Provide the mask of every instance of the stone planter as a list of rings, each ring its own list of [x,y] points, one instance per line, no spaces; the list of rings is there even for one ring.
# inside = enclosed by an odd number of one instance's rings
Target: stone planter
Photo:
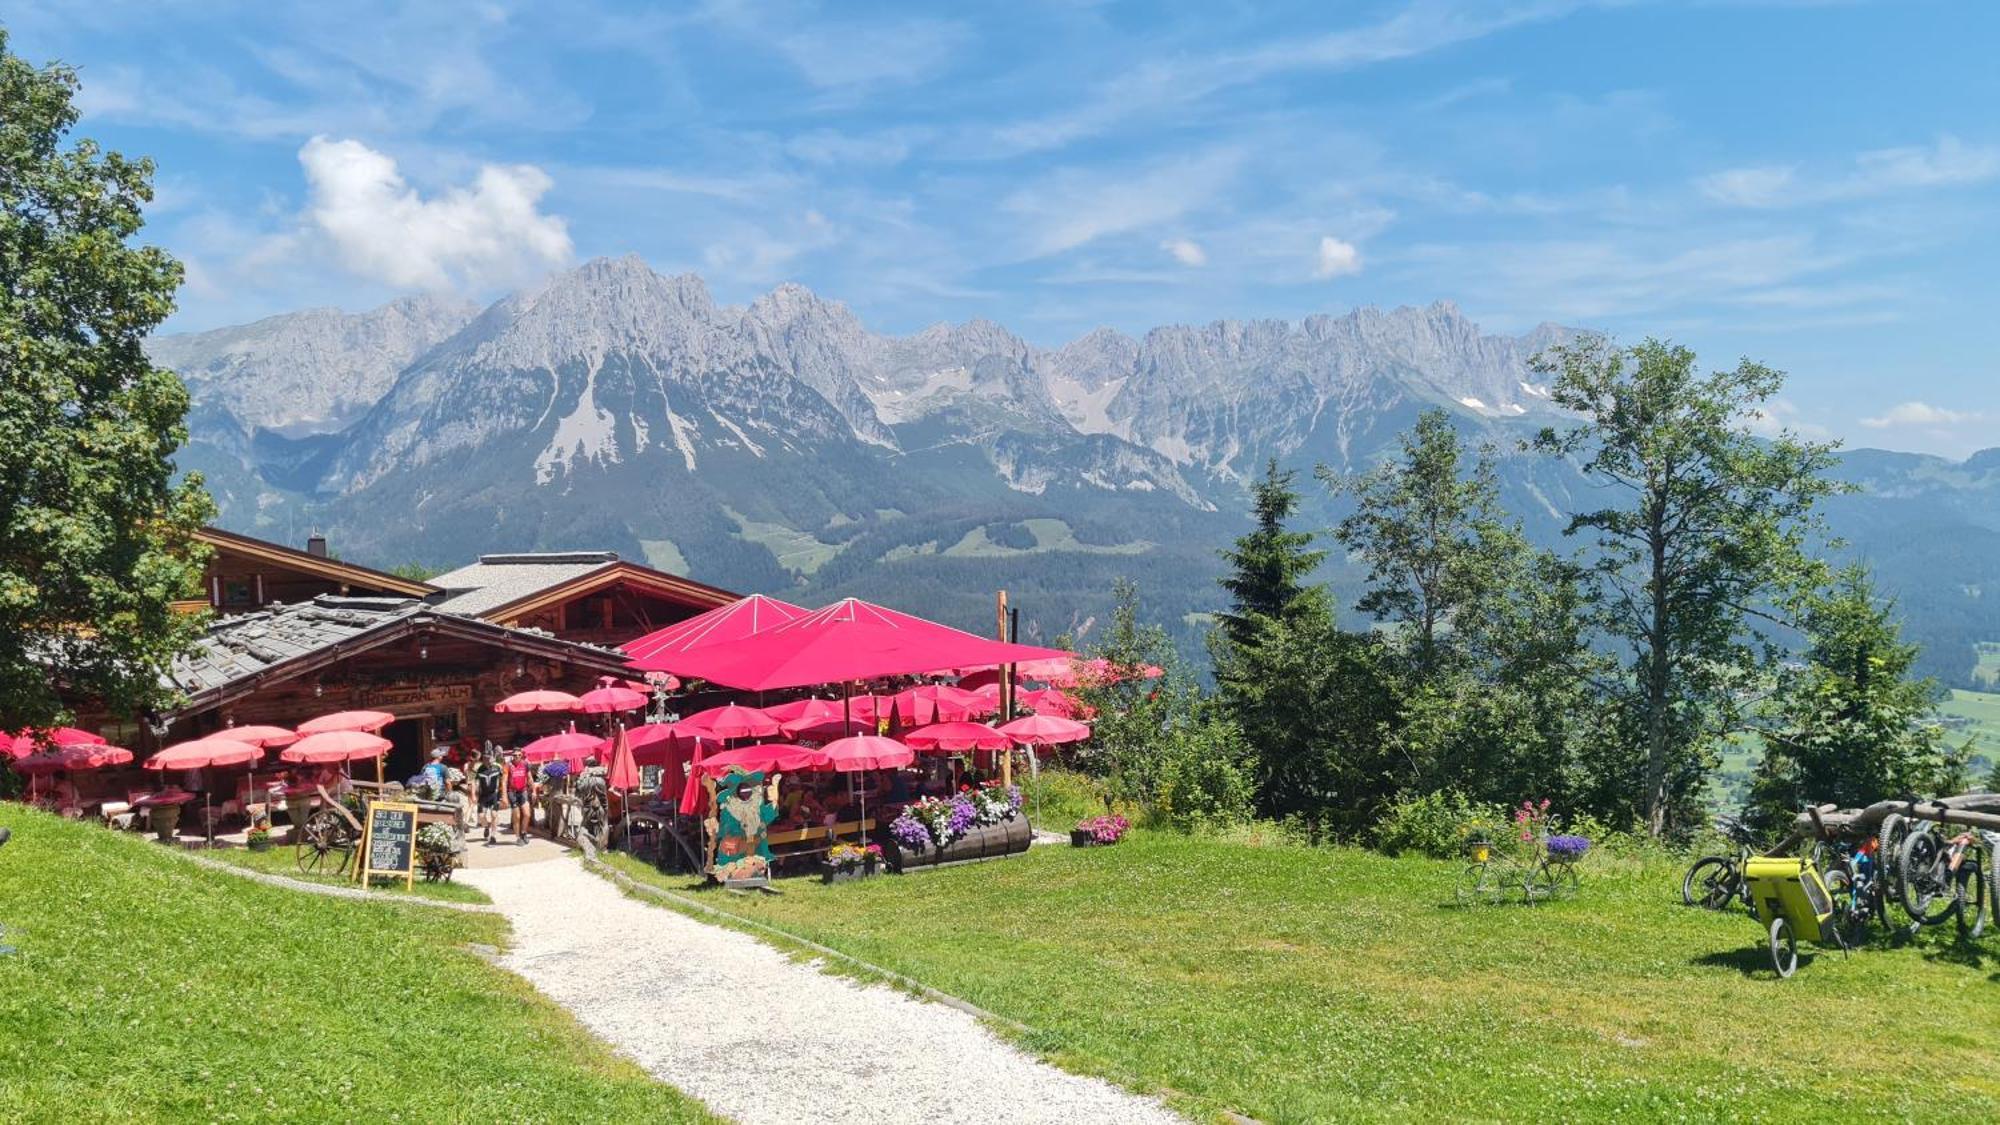
[[[159,841],[167,843],[174,843],[183,808],[177,804],[160,804],[149,807],[149,822],[154,830]]]
[[[1001,857],[1026,852],[1032,841],[1032,830],[1026,813],[1018,813],[1014,818],[994,825],[974,828],[944,848],[929,847],[914,852],[898,842],[895,846],[895,870],[902,871],[923,867]]]

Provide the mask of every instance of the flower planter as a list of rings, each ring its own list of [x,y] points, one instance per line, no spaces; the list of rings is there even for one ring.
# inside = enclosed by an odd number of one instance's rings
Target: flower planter
[[[150,823],[154,830],[159,841],[167,843],[175,842],[176,834],[183,810],[179,804],[163,804],[151,805],[149,813]]]
[[[1093,832],[1081,829],[1073,829],[1070,834],[1070,841],[1073,847],[1087,847],[1108,846],[1118,841],[1100,841]]]
[[[259,852],[268,851],[272,846],[271,838],[267,835],[259,837],[250,837],[245,841],[249,850]]]
[[[967,833],[943,848],[929,847],[914,851],[898,841],[894,846],[895,870],[903,871],[922,867],[1000,857],[1026,852],[1032,841],[1032,830],[1027,816],[1023,813],[997,824],[972,828]]]
[[[871,877],[877,874],[879,869],[877,864],[871,862],[847,867],[823,867],[822,872],[822,883],[828,885],[852,881]]]

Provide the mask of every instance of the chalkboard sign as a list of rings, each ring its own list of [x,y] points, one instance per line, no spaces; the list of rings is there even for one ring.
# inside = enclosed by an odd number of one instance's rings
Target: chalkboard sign
[[[416,856],[415,845],[419,808],[416,804],[379,801],[369,803],[363,845],[363,880],[370,876],[384,874],[404,878],[407,887],[413,886]]]

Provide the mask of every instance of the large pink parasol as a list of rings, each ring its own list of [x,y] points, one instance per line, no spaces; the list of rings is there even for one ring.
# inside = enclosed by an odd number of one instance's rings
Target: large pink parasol
[[[388,752],[394,746],[389,740],[359,730],[338,730],[311,734],[279,752],[280,760],[293,763],[326,764],[371,759]]]
[[[649,668],[648,659],[662,653],[683,653],[697,648],[740,640],[762,630],[805,615],[807,611],[801,607],[759,594],[753,594],[658,630],[623,645],[622,650],[640,668]]]
[[[567,761],[574,768],[580,767],[584,759],[604,747],[607,740],[601,737],[576,731],[566,731],[534,740],[523,747],[523,759],[530,763],[540,763],[559,759]]]
[[[395,715],[386,712],[365,710],[357,710],[332,713],[311,719],[299,725],[297,730],[302,736],[337,731],[360,731],[373,733],[380,730],[395,721]]]
[[[641,667],[656,667],[747,690],[764,690],[846,682],[987,663],[1005,663],[1062,655],[1060,651],[992,641],[943,625],[855,599],[846,600],[731,643],[701,647],[682,653],[661,653],[637,664]]]

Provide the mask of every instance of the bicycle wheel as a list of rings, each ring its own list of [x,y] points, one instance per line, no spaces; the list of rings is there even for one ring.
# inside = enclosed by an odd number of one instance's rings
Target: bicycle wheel
[[[1883,883],[1887,898],[1900,899],[1902,893],[1900,871],[1900,851],[1907,832],[1908,820],[1900,814],[1891,813],[1886,815],[1878,829],[1876,857],[1879,878]]]
[[[1478,905],[1484,901],[1481,891],[1488,865],[1483,863],[1473,863],[1464,868],[1457,877],[1455,888],[1455,902],[1461,907],[1468,907]]]
[[[1982,935],[1986,923],[1987,899],[1987,881],[1980,858],[1973,849],[1968,848],[1964,860],[1953,876],[1955,907],[1958,935],[1964,939],[1976,939]]]
[[[1906,912],[1914,922],[1926,927],[1941,924],[1955,912],[1956,907],[1943,837],[1934,830],[1911,831],[1903,842],[1898,859],[1900,898]]]
[[[1683,876],[1682,895],[1684,905],[1719,911],[1726,909],[1737,895],[1740,879],[1734,863],[1728,856],[1712,855],[1697,860]]]
[[[1573,862],[1550,866],[1549,872],[1550,877],[1549,890],[1550,896],[1557,899],[1565,899],[1574,898],[1580,890],[1580,878]]]
[[[1776,971],[1781,979],[1790,977],[1797,969],[1797,949],[1795,936],[1788,921],[1782,916],[1773,919],[1769,929],[1769,948]]]
[[[1854,878],[1851,870],[1843,865],[1824,871],[1823,879],[1833,906],[1833,913],[1828,922],[1842,948],[1852,948],[1865,943],[1867,935],[1867,921],[1864,913],[1857,905]]]

